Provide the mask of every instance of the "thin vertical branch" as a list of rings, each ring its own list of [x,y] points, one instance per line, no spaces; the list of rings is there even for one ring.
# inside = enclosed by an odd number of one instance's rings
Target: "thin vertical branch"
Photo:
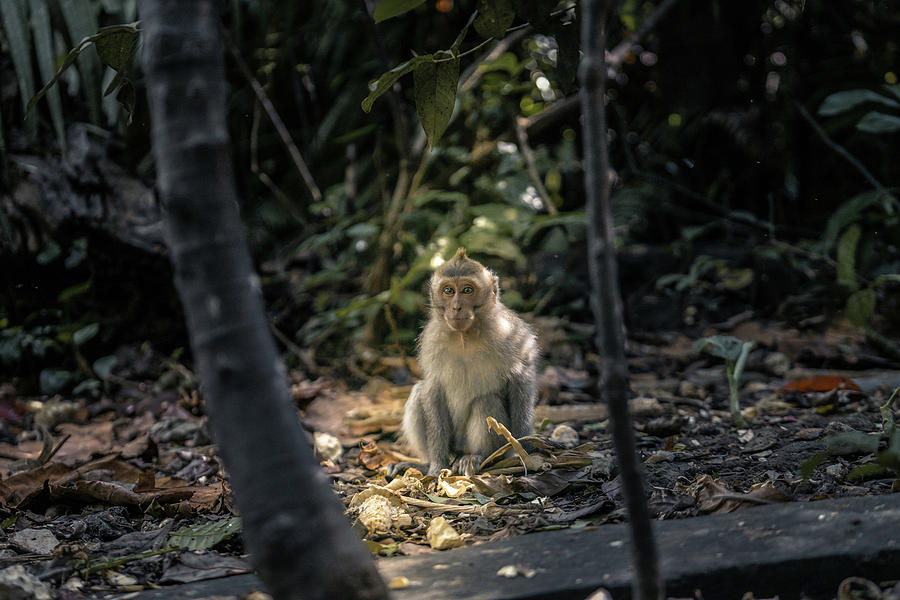
[[[283,121],[262,86],[256,79],[237,47],[224,33],[222,29],[223,38],[230,53],[235,60],[236,64],[253,91],[289,154],[293,163],[305,185],[313,202],[321,202],[323,195],[315,181],[313,176]]]
[[[635,569],[633,596],[636,600],[657,600],[663,598],[663,587],[659,573],[658,560],[628,406],[628,375],[624,352],[623,308],[619,291],[610,196],[610,185],[605,104],[606,63],[605,59],[606,21],[611,0],[584,0],[582,4],[582,32],[583,56],[579,71],[583,124],[585,187],[588,221],[588,263],[591,287],[591,305],[597,330],[596,344],[600,357],[600,387],[609,404],[611,432],[621,475],[626,506],[630,517],[632,558]]]

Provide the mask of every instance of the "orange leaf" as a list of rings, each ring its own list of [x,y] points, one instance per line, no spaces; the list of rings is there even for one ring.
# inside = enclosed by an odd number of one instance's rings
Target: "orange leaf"
[[[840,376],[816,376],[810,378],[794,381],[787,384],[780,388],[779,391],[783,391],[790,390],[804,392],[825,392],[837,389],[840,390],[846,390],[861,391],[860,387],[853,381],[848,378]]]

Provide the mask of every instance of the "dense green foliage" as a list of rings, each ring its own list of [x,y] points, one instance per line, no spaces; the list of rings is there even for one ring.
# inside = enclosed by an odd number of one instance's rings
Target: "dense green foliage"
[[[349,342],[410,348],[424,309],[421,285],[434,262],[462,245],[504,275],[505,301],[517,310],[587,322],[583,200],[575,69],[578,57],[576,3],[525,1],[512,20],[503,2],[449,1],[410,2],[390,17],[372,18],[377,3],[234,1],[223,4],[223,23],[229,46],[231,132],[245,219],[281,329],[324,361],[345,359]],[[621,0],[610,34],[612,73],[608,95],[611,152],[617,180],[614,196],[629,328],[673,328],[725,318],[750,307],[791,321],[847,309],[855,321],[880,330],[896,329],[896,275],[900,270],[896,158],[900,96],[897,82],[899,7],[897,0],[849,0],[802,3],[797,0],[679,2],[646,32],[641,31],[664,2]],[[47,57],[60,57],[101,26],[132,22],[133,1],[49,0],[25,4],[3,0],[0,7],[18,6],[20,14],[4,10],[2,49],[18,74],[15,102],[4,100],[2,131],[8,146],[23,135],[49,152],[62,143],[60,122],[88,120],[114,131],[127,148],[116,158],[131,172],[150,178],[148,124],[140,71],[126,70],[136,89],[133,123],[100,94],[115,75],[85,51],[22,125],[23,108],[38,86],[53,75]],[[431,150],[420,124],[422,99],[407,64],[429,64],[449,51],[460,73],[454,108],[446,123],[430,122]],[[282,120],[315,181],[311,186],[233,55],[240,56]],[[380,86],[369,84],[396,67],[400,69]],[[477,7],[483,17],[462,37]],[[359,105],[374,88],[382,94],[364,107]]]

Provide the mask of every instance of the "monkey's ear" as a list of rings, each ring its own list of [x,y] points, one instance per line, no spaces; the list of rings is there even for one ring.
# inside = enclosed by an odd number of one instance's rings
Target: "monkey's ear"
[[[493,294],[499,299],[500,294],[500,290],[499,277],[491,272]]]

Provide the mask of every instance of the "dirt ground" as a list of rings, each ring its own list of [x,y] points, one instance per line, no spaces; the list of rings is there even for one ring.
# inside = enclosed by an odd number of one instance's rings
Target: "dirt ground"
[[[0,388],[3,427],[0,431],[0,586],[33,585],[32,597],[89,598],[223,576],[247,571],[227,481],[206,431],[203,405],[192,373],[179,363],[160,357],[146,346],[120,349],[112,386],[85,397],[22,397],[10,383]],[[748,506],[853,495],[874,495],[900,492],[900,435],[889,436],[900,405],[880,411],[900,381],[898,364],[880,354],[861,332],[845,323],[800,331],[746,318],[705,330],[702,335],[732,335],[755,344],[740,382],[740,403],[748,427],[736,427],[728,410],[729,391],[724,360],[695,350],[692,338],[680,332],[631,335],[627,347],[633,397],[631,406],[651,513],[661,520],[738,510]],[[446,474],[436,478],[409,472],[392,480],[386,474],[390,463],[411,458],[396,438],[403,403],[417,369],[407,358],[380,358],[373,363],[367,384],[353,387],[332,376],[292,372],[294,401],[355,529],[378,557],[418,554],[547,529],[594,526],[625,519],[604,401],[596,395],[591,359],[569,341],[580,327],[557,321],[538,323],[546,347],[531,455],[491,461],[480,475],[467,478]]]

